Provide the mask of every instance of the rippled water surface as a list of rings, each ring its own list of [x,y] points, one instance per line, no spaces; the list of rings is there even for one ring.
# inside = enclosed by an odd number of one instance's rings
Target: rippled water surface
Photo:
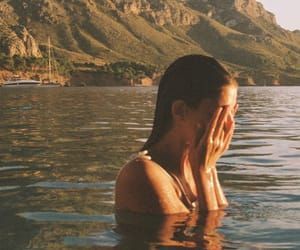
[[[220,160],[218,167],[221,179],[231,206],[224,212],[216,212],[205,215],[192,214],[186,217],[171,216],[162,218],[136,215],[118,215],[118,225],[113,212],[113,194],[116,174],[128,157],[139,149],[151,130],[156,88],[0,88],[0,249],[188,249],[300,249],[300,87],[256,87],[248,88],[244,87],[239,90],[240,109],[237,115],[237,128],[230,151]]]

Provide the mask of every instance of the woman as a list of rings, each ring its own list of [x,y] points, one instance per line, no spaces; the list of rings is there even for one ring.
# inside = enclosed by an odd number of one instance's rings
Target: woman
[[[115,199],[116,210],[156,214],[188,213],[195,208],[208,211],[221,209],[228,205],[219,182],[216,166],[216,162],[228,148],[234,131],[234,116],[237,110],[237,83],[223,67],[213,58],[200,55],[188,55],[178,59],[169,66],[162,78],[159,86],[153,128],[152,132],[139,155],[123,167],[117,177]]]

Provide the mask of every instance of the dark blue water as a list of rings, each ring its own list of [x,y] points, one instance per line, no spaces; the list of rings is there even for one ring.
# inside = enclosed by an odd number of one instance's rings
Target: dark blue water
[[[158,217],[129,214],[118,215],[116,220],[113,209],[114,180],[118,171],[132,153],[138,151],[150,132],[157,88],[0,88],[0,249],[202,249],[300,249],[300,101],[300,87],[242,87],[239,92],[240,109],[237,115],[237,128],[230,151],[220,160],[218,167],[223,185],[231,206],[225,211],[199,215]]]

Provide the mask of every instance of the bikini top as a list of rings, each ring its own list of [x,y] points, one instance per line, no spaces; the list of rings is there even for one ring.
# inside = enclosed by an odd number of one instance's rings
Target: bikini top
[[[196,205],[196,202],[192,202],[189,197],[186,190],[185,190],[184,186],[178,177],[174,174],[170,172],[169,172],[163,168],[162,167],[163,171],[164,171],[176,182],[183,196],[182,199],[183,197],[182,201],[187,208],[191,210],[195,209]],[[149,160],[153,160],[150,158],[152,157],[148,155],[148,150],[143,150],[145,151],[138,152],[137,156],[133,157],[135,158],[140,157],[140,158],[144,158]]]

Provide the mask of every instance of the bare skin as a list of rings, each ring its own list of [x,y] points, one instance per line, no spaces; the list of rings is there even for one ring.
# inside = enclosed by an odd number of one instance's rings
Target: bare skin
[[[229,147],[235,127],[234,116],[238,109],[237,100],[237,88],[233,85],[228,85],[222,89],[218,99],[204,99],[196,109],[188,107],[183,101],[179,100],[172,103],[172,112],[173,122],[172,127],[164,137],[156,144],[149,149],[150,160],[145,157],[139,157],[126,164],[121,170],[117,178],[115,199],[116,209],[142,213],[163,214],[188,213],[191,211],[187,208],[183,201],[183,194],[181,190],[169,173],[176,175],[183,185],[190,200],[196,202],[199,210],[204,210],[209,211],[221,209],[227,206],[228,204],[218,179],[218,175],[216,165],[217,161],[226,151]]]

